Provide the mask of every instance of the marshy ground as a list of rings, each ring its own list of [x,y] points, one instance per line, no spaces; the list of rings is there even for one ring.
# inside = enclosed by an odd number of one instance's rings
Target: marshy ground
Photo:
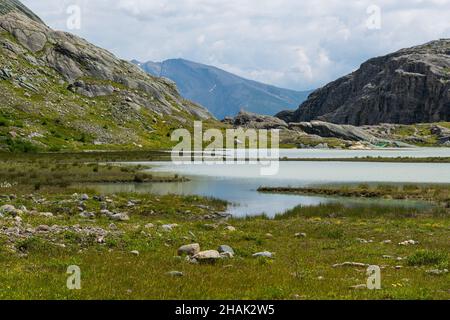
[[[198,197],[162,196],[135,194],[116,194],[102,195],[82,187],[79,182],[112,181],[134,181],[140,169],[100,164],[106,160],[129,161],[133,156],[119,156],[75,154],[69,155],[1,156],[0,177],[0,207],[4,208],[0,222],[0,299],[450,299],[449,253],[450,249],[450,214],[439,194],[438,205],[426,210],[375,206],[350,208],[335,204],[315,207],[298,207],[272,220],[263,216],[244,219],[232,219],[223,214],[227,204],[223,201]],[[202,250],[217,250],[220,245],[228,245],[235,251],[232,258],[209,259],[208,264],[177,256],[178,247],[198,243]],[[367,280],[366,270],[368,265],[381,266],[382,289],[373,291],[361,287]],[[67,290],[67,267],[75,264],[81,268],[81,290]],[[272,258],[254,257],[259,252],[273,253]],[[338,266],[346,262],[360,263]]]

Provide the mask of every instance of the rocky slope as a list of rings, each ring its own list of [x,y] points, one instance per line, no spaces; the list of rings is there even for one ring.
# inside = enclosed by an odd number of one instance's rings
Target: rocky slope
[[[35,14],[20,2],[21,1],[15,0],[6,0],[4,1],[0,1],[0,15],[6,14],[13,11],[21,12],[31,19],[37,22],[42,23],[44,22]]]
[[[294,112],[286,111],[276,115],[287,122],[293,122],[319,120],[340,124],[367,125],[386,123],[410,124],[417,123],[429,123],[443,121],[450,121],[450,39],[444,39],[419,46],[402,50],[389,55],[372,59],[361,65],[360,69],[317,90]]]
[[[206,109],[181,97],[173,83],[163,79],[150,76],[131,63],[116,58],[113,54],[71,34],[52,30],[19,2],[14,0],[0,0],[0,147],[11,149],[65,149],[89,148],[100,145],[104,147],[166,147],[172,130],[183,126],[192,127],[191,122],[196,119],[212,119],[213,117]]]
[[[143,63],[136,61],[133,62],[149,73],[155,76],[168,78],[174,81],[180,90],[181,94],[186,98],[201,104],[213,113],[217,118],[222,119],[228,116],[234,116],[241,110],[267,115],[274,115],[284,109],[294,109],[307,98],[310,91],[301,92],[292,90],[284,89],[245,79],[215,67],[197,63],[182,59],[171,59],[160,63],[150,62]]]
[[[444,147],[450,146],[450,123],[446,122],[431,124],[418,124],[412,125],[390,124],[371,125],[357,127],[357,126],[337,124],[314,120],[309,122],[292,122],[288,123],[276,117],[265,116],[247,112],[240,112],[235,118],[225,118],[222,122],[235,128],[256,129],[280,129],[281,144],[306,148],[316,147],[323,148],[331,147],[342,148],[350,148],[354,147],[359,148],[364,146],[371,147],[398,147],[429,146]]]

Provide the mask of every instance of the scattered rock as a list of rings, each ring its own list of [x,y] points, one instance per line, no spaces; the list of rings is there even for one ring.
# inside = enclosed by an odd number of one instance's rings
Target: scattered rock
[[[42,217],[50,218],[54,217],[53,213],[49,212],[41,212],[37,214]]]
[[[426,271],[427,274],[434,275],[443,275],[449,273],[449,270],[447,269],[440,270],[438,269],[432,269],[434,270],[430,270]]]
[[[369,264],[360,263],[356,262],[346,262],[342,263],[333,265],[333,268],[342,267],[362,267],[366,268],[369,267]]]
[[[296,232],[295,237],[300,238],[306,238],[307,236],[307,234],[305,233],[297,233]]]
[[[352,286],[349,288],[356,290],[360,290],[367,289],[367,285],[365,284],[362,284],[358,285]]]
[[[116,225],[113,223],[112,222],[109,226],[109,229],[113,230],[117,230],[118,229]]]
[[[15,208],[14,206],[10,205],[2,205],[4,206],[0,207],[0,215],[9,215],[14,217],[17,216],[21,215],[24,212],[20,210]]]
[[[232,226],[229,226],[225,227],[226,232],[227,231],[234,232],[236,231],[236,228]]]
[[[270,252],[264,251],[266,252],[259,252],[252,255],[254,257],[272,258],[274,257],[274,254]]]
[[[80,213],[79,215],[80,217],[90,219],[95,218],[95,214],[94,213],[83,211],[85,212]]]
[[[146,229],[151,229],[155,227],[154,224],[150,223],[147,224],[143,227]]]
[[[110,216],[111,221],[112,220],[121,221],[129,221],[130,219],[128,215],[124,213],[116,213],[118,214],[114,214]]]
[[[171,271],[166,274],[173,277],[182,277],[184,276],[183,272],[177,271]]]
[[[197,243],[193,244],[192,244],[181,246],[177,251],[178,255],[181,256],[186,255],[190,256],[194,256],[200,253],[200,245]]]
[[[90,199],[88,195],[87,194],[83,194],[80,196],[80,200],[82,201],[86,201]]]
[[[136,250],[134,250],[130,252],[132,254],[136,256],[139,256],[140,254],[140,252]]]
[[[230,259],[234,258],[235,252],[234,254],[234,250],[229,246],[227,245],[222,245],[220,246],[219,246],[218,250],[222,258]]]
[[[218,228],[218,225],[216,224],[204,224],[203,227],[208,230],[214,230]]]
[[[400,242],[399,245],[405,246],[414,245],[418,245],[419,243],[418,241],[412,240],[405,240],[407,241]]]
[[[173,230],[173,229],[179,225],[175,224],[165,224],[167,225],[162,225],[161,227],[163,230],[168,232]]]
[[[192,257],[188,256],[186,256],[186,261],[189,263],[193,264],[197,264],[199,263],[198,260]]]
[[[36,230],[38,232],[48,232],[52,229],[47,225],[41,225],[37,227]]]
[[[101,215],[106,215],[104,216],[110,217],[115,214],[106,209],[102,209],[100,212]]]

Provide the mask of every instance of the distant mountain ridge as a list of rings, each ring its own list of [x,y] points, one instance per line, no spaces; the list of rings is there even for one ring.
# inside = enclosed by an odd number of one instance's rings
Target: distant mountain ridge
[[[274,86],[261,83],[252,80],[248,80],[218,68],[182,59],[171,59],[161,62],[140,62],[135,60],[131,61],[150,74],[159,77],[164,77],[170,79],[175,82],[180,91],[181,95],[188,99],[198,103],[205,107],[219,119],[230,116],[234,116],[242,110],[265,115],[273,115],[285,109],[294,109],[305,100],[311,91],[297,91],[279,88]]]

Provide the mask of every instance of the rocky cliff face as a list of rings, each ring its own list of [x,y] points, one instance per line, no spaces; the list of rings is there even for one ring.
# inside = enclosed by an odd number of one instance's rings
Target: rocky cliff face
[[[408,49],[404,49],[389,55],[372,59],[361,65],[360,69],[313,92],[297,111],[293,112],[286,111],[276,115],[287,122],[293,122],[319,120],[340,124],[367,125],[383,123],[398,123],[402,124],[425,123],[444,121],[450,121],[450,39],[444,39]]]
[[[206,109],[181,97],[175,85],[169,81],[152,77],[133,64],[119,59],[104,49],[99,48],[80,38],[71,34],[52,30],[19,2],[14,0],[0,0],[0,101],[0,144],[6,140],[11,145],[11,140],[20,139],[46,148],[59,146],[71,148],[77,145],[110,144],[128,144],[160,147],[163,142],[169,139],[171,130],[183,126],[190,126],[192,121],[198,119],[206,120],[214,118]]]

